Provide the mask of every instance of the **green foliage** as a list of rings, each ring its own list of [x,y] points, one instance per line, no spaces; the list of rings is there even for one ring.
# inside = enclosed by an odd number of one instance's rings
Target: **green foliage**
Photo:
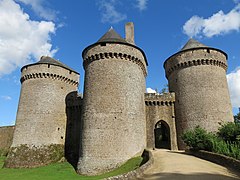
[[[55,180],[64,179],[69,180],[67,179],[76,180],[93,180],[102,179],[108,177],[126,173],[135,169],[139,167],[142,161],[142,157],[136,157],[129,160],[123,165],[117,169],[107,173],[101,175],[95,176],[88,176],[78,175],[70,164],[66,162],[60,163],[51,164],[47,166],[37,168],[27,169],[15,169],[1,168],[3,165],[4,157],[0,158],[0,174],[1,180],[19,180],[17,179],[26,180],[32,179],[37,180]]]
[[[232,157],[236,159],[240,160],[240,143],[236,142],[226,142],[223,140],[219,138],[217,140],[213,141],[213,147],[212,152],[219,153],[217,154],[222,154],[227,156]]]
[[[235,115],[234,118],[234,122],[238,124],[240,124],[240,113],[239,113]]]
[[[2,166],[3,168],[4,162],[4,160],[7,158],[4,156],[0,156],[0,170]]]
[[[8,152],[8,150],[4,149],[0,149],[0,157],[3,156],[7,156]]]
[[[225,124],[220,127],[218,133],[217,133],[219,137],[220,137],[226,142],[237,142],[239,140],[240,132],[240,124],[236,123],[238,124],[232,123],[234,122],[230,122]]]
[[[185,131],[182,137],[183,140],[191,149],[196,150],[205,150],[235,158],[240,160],[240,143],[239,139],[240,135],[240,124],[230,123],[226,124],[219,128],[219,130],[216,135],[209,133],[205,130],[199,127],[199,126],[192,130]]]
[[[217,154],[229,155],[230,153],[230,151],[226,142],[221,139],[217,138],[213,141],[212,140],[213,145],[212,152],[219,153]]]
[[[186,144],[188,146],[192,149],[195,150],[211,150],[212,148],[212,139],[215,138],[213,134],[209,133],[207,133],[207,131],[198,126],[195,129],[187,131],[182,135],[182,138],[183,140]]]
[[[163,88],[161,89],[160,94],[167,93],[169,92],[169,88],[168,84],[165,84]],[[158,92],[157,90],[156,92]]]

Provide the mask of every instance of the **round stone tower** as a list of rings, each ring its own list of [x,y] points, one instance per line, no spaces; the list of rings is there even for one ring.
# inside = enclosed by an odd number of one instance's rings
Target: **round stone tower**
[[[230,99],[226,78],[227,62],[227,57],[226,53],[218,49],[208,47],[192,39],[191,38],[182,49],[182,50],[168,58],[164,64],[167,80],[168,78],[170,92],[175,92],[176,97],[175,110],[177,131],[179,148],[182,149],[185,147],[181,139],[181,135],[185,130],[192,129],[199,125],[201,127],[211,132],[218,131],[219,125],[229,121],[233,121],[232,109]]]
[[[131,23],[126,25],[126,40],[120,37],[112,28],[94,44],[87,47],[83,52],[85,74],[85,78],[83,102],[83,116],[82,139],[80,150],[80,156],[78,164],[78,173],[90,175],[103,173],[119,166],[131,158],[142,153],[146,145],[146,133],[145,110],[144,102],[145,82],[147,61],[144,53],[141,49],[134,45],[133,30],[133,26]]]
[[[22,85],[16,121],[16,127],[10,152],[5,163],[5,167],[34,167],[47,164],[58,160],[64,156],[64,149],[66,126],[66,110],[65,99],[67,95],[73,91],[77,91],[79,77],[79,73],[78,73],[55,59],[44,56],[36,63],[24,66],[21,70],[21,81]]]

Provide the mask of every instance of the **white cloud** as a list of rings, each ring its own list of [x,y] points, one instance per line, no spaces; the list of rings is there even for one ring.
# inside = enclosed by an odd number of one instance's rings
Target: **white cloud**
[[[7,100],[11,100],[13,99],[9,96],[1,96],[2,99]]]
[[[0,62],[0,77],[5,74],[9,74],[17,68],[30,62],[34,59],[34,60],[38,60],[42,55],[47,55],[52,56],[56,53],[57,49],[52,49],[51,39],[50,35],[55,33],[56,28],[54,22],[38,21],[34,21],[30,20],[29,15],[23,12],[19,5],[12,0],[0,0]]]
[[[237,4],[240,3],[240,0],[233,0],[233,2]]]
[[[99,4],[99,8],[102,12],[102,16],[101,21],[104,23],[108,22],[111,23],[117,23],[126,19],[127,17],[127,15],[119,12],[116,8],[117,2],[118,4],[117,0],[102,0],[97,4]]]
[[[230,93],[231,100],[233,108],[234,107],[240,107],[240,67],[239,67],[234,71],[232,72],[227,75],[228,85]]]
[[[156,93],[156,90],[154,90],[151,88],[147,88],[147,93]]]
[[[204,19],[197,16],[194,16],[188,20],[183,27],[184,33],[186,34],[190,37],[192,37],[199,34],[201,31],[203,27],[204,21]]]
[[[148,0],[136,0],[137,2],[137,8],[141,11],[147,8],[147,4]]]
[[[196,16],[196,15],[192,17],[184,24],[183,28],[183,32],[190,37],[197,36],[203,36],[210,37],[218,35],[222,35],[228,33],[232,31],[239,31],[240,29],[240,4],[237,4],[231,11],[226,14],[222,11],[221,10],[210,17],[205,19],[202,17]]]
[[[30,5],[33,11],[39,16],[47,20],[55,20],[56,18],[56,11],[52,10],[45,6],[45,0],[14,0],[17,2],[21,2],[27,5]]]

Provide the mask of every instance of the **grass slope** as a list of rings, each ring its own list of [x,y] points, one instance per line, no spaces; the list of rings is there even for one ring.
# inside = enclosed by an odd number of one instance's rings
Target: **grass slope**
[[[117,169],[113,171],[97,176],[86,176],[78,175],[70,164],[66,162],[62,163],[57,163],[42,167],[30,169],[14,169],[2,168],[5,157],[0,157],[0,179],[3,180],[32,180],[30,179],[39,180],[62,180],[60,179],[69,180],[95,180],[117,175],[125,173],[133,170],[139,167],[142,161],[142,157],[137,157],[133,158],[128,161],[123,165]]]

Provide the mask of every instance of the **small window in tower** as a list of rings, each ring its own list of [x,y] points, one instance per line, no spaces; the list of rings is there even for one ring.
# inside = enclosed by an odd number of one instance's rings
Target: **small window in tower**
[[[61,136],[61,139],[63,139],[63,136]]]
[[[69,71],[69,74],[73,73],[71,72],[73,71]]]
[[[99,45],[103,46],[106,46],[106,43],[103,42]]]
[[[210,53],[210,49],[207,49],[207,52]]]
[[[48,68],[50,68],[50,64],[48,64]]]

